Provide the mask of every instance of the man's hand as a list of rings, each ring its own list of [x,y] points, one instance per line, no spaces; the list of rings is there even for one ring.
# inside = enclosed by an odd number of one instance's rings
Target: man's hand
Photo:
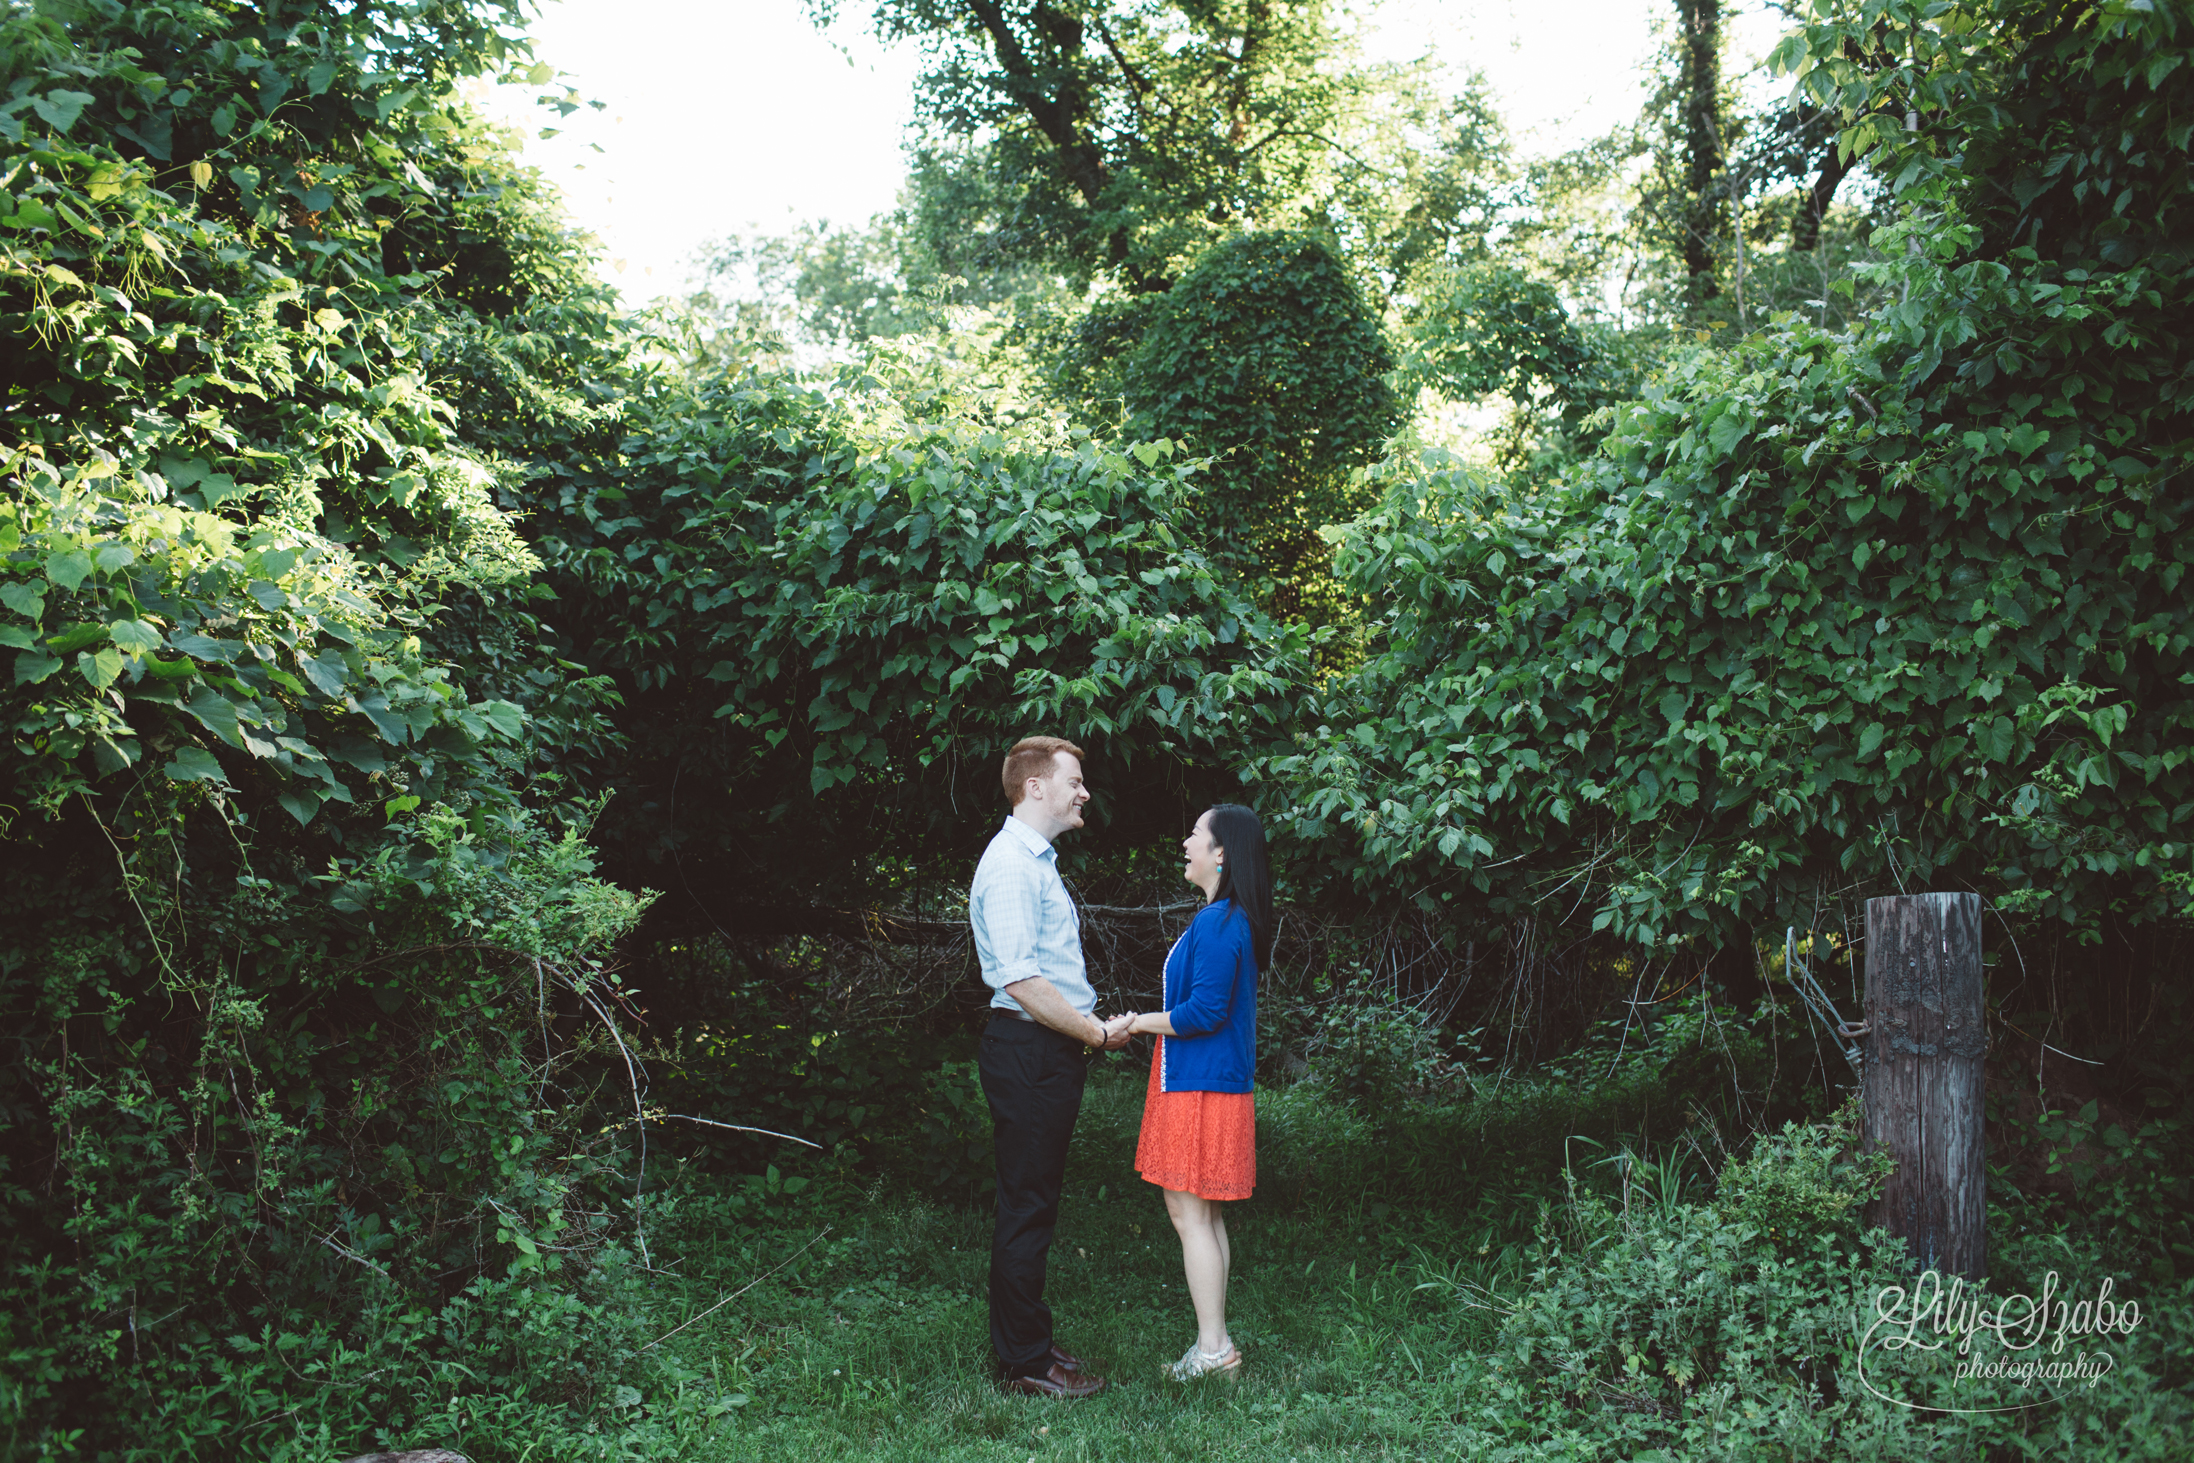
[[[1091,1047],[1105,1046],[1109,1041],[1109,1030],[1092,1015],[1085,1015],[1075,1009],[1050,981],[1041,976],[1006,985],[1003,990],[1020,1004],[1023,1011],[1038,1023]]]
[[[1116,1016],[1104,1023],[1105,1040],[1102,1049],[1109,1051],[1123,1049],[1128,1043],[1131,1035],[1129,1028],[1137,1013],[1127,1012]]]

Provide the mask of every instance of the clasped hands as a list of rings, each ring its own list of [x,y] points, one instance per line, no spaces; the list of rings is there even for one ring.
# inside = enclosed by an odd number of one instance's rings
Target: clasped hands
[[[1099,1044],[1100,1050],[1111,1051],[1120,1050],[1126,1046],[1132,1033],[1132,1024],[1139,1014],[1131,1011],[1119,1014],[1101,1023],[1105,1039]]]

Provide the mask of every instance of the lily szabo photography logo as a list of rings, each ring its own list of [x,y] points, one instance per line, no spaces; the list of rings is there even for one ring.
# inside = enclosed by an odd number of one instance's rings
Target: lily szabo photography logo
[[[1873,1315],[1859,1346],[1859,1379],[1877,1398],[1915,1410],[1951,1413],[2007,1412],[2046,1404],[2069,1390],[2092,1387],[2116,1367],[2111,1341],[2129,1337],[2143,1322],[2138,1302],[2113,1298],[2114,1281],[2107,1277],[2091,1287],[2067,1286],[2055,1271],[2047,1272],[2037,1297],[2015,1293],[2000,1297],[1929,1269],[1910,1285],[1883,1285],[1874,1296]],[[1894,1380],[1906,1383],[1900,1390],[1934,1392],[1940,1400],[1922,1403],[1882,1389]]]

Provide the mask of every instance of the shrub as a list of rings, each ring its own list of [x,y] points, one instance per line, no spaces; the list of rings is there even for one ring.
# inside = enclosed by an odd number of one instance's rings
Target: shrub
[[[2017,1387],[1958,1376],[1960,1359],[2024,1361],[1983,1332],[1967,1352],[1866,1346],[1864,1374],[1858,1363],[1885,1286],[1915,1286],[1903,1242],[1863,1225],[1863,1208],[1877,1192],[1887,1160],[1854,1151],[1854,1107],[1826,1121],[1765,1134],[1723,1169],[1712,1203],[1615,1204],[1572,1183],[1566,1203],[1543,1205],[1527,1281],[1502,1310],[1491,1351],[1457,1365],[1461,1452],[1483,1458],[1969,1458],[2030,1454],[2159,1459],[2184,1456],[2189,1285],[2144,1300],[2151,1325],[2107,1344],[2113,1362],[2099,1381]],[[2088,1287],[2125,1270],[2102,1245],[2060,1233],[2024,1233],[2004,1247],[2004,1280],[1983,1295],[2036,1294],[2041,1273],[2056,1267]],[[2000,1208],[1991,1231],[2010,1227]]]
[[[595,879],[585,843],[517,813],[436,805],[394,825],[397,837],[312,879],[270,863],[186,911],[142,884],[148,921],[16,923],[2,964],[9,1000],[70,1033],[70,1049],[29,1052],[8,1074],[18,1168],[45,1179],[7,1187],[1,1344],[20,1383],[0,1392],[0,1433],[16,1451],[90,1449],[118,1458],[185,1458],[201,1436],[268,1457],[309,1456],[381,1429],[394,1440],[463,1437],[490,1387],[552,1431],[560,1417],[610,1422],[614,1397],[652,1377],[627,1333],[640,1324],[635,1269],[646,1262],[633,1103],[618,1015],[630,1002],[605,954],[637,921],[646,901]],[[54,889],[26,872],[16,897],[34,902]],[[41,1128],[45,1160],[24,1141]]]
[[[1826,1457],[1858,1427],[1895,1432],[1906,1424],[1845,1394],[1860,1308],[1873,1287],[1896,1278],[1898,1251],[1878,1238],[1847,1247],[1824,1235],[1788,1259],[1761,1244],[1756,1230],[1707,1206],[1681,1205],[1671,1214],[1645,1207],[1626,1216],[1595,1196],[1583,1196],[1563,1211],[1549,1211],[1527,1288],[1500,1326],[1494,1350],[1471,1389],[1476,1425],[1495,1434],[1531,1431],[1574,1440],[1570,1452],[1667,1447],[1684,1456]]]
[[[1435,1083],[1443,1070],[1440,1028],[1421,1005],[1411,1004],[1386,992],[1359,999],[1336,999],[1306,1011],[1298,1018],[1299,1040],[1308,1068],[1307,1077],[1341,1096],[1379,1109],[1390,1106],[1405,1093],[1422,1091]]]
[[[1788,1123],[1780,1132],[1760,1135],[1747,1153],[1725,1165],[1719,1177],[1715,1207],[1731,1223],[1749,1227],[1785,1254],[1807,1249],[1820,1236],[1847,1244],[1859,1239],[1864,1208],[1895,1164],[1887,1152],[1861,1153],[1857,1147],[1858,1100],[1855,1096],[1823,1124]]]

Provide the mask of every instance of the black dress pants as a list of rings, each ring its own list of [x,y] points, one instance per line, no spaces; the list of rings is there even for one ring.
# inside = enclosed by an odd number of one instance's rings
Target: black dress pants
[[[990,1325],[994,1351],[1008,1375],[1039,1375],[1047,1369],[1053,1318],[1043,1298],[1048,1255],[1056,1223],[1070,1138],[1083,1096],[1087,1067],[1083,1044],[1040,1025],[994,1014],[981,1040],[978,1070],[994,1123],[998,1191],[989,1280]]]

